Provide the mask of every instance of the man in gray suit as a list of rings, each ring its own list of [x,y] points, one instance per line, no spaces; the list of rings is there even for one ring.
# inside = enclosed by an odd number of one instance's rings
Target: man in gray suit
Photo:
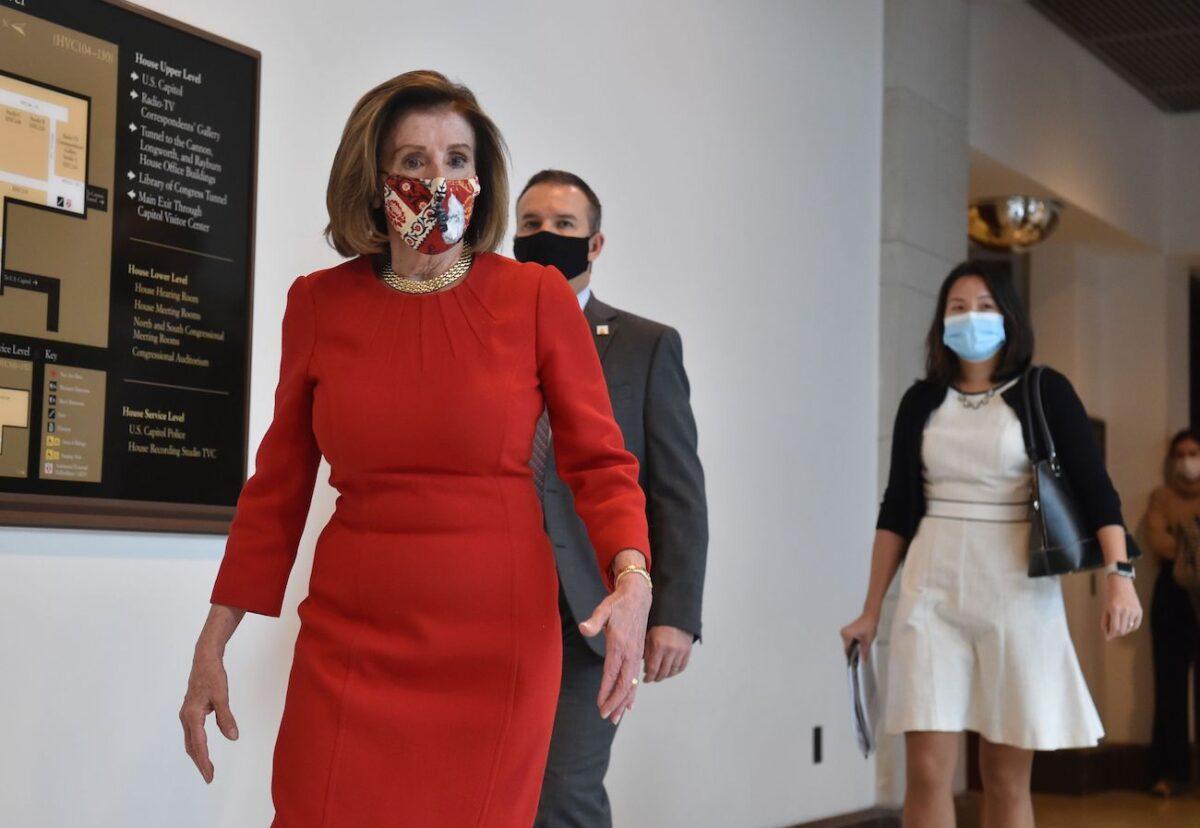
[[[654,586],[645,653],[645,682],[663,681],[684,671],[701,630],[701,606],[708,537],[703,471],[697,453],[697,439],[679,333],[672,328],[610,307],[591,294],[592,267],[605,243],[600,229],[601,205],[593,190],[577,175],[548,169],[533,176],[518,198],[515,258],[556,266],[575,290],[597,346],[617,422],[640,465],[640,483],[646,495]],[[617,725],[600,717],[597,702],[604,662],[603,634],[584,639],[578,628],[607,594],[598,564],[568,488],[555,472],[546,418],[542,418],[531,461],[542,496],[546,526],[557,559],[564,644],[562,685],[536,824],[539,828],[607,828],[613,822],[604,782]]]

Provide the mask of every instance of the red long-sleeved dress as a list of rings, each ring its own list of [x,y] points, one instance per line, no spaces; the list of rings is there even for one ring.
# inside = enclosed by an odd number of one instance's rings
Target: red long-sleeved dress
[[[528,463],[537,419],[548,408],[560,475],[570,485],[605,573],[615,553],[630,547],[649,555],[644,504],[635,461],[614,421],[595,347],[575,296],[558,271],[480,253],[466,277],[444,292],[422,295],[399,294],[376,278],[367,256],[298,278],[288,292],[274,419],[256,454],[256,468],[241,493],[211,601],[277,616],[308,511],[320,455],[329,460],[337,507],[317,542],[274,759],[272,794],[280,828],[408,826],[529,826],[534,820],[560,682],[561,639],[555,566]]]

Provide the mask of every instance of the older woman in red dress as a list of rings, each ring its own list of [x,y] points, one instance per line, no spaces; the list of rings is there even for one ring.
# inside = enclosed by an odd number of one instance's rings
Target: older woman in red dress
[[[572,489],[612,592],[582,628],[586,635],[607,629],[607,665],[596,714],[616,720],[633,705],[651,596],[645,508],[635,459],[624,449],[586,322],[564,277],[552,268],[517,263],[492,252],[504,236],[507,194],[503,141],[470,91],[433,72],[410,72],[380,85],[358,101],[341,138],[328,189],[329,239],[349,262],[296,279],[288,292],[274,419],[256,454],[256,468],[241,493],[181,712],[186,747],[207,782],[213,778],[203,722],[211,711],[226,738],[237,738],[221,653],[245,611],[278,616],[322,455],[328,459],[338,503],[317,544],[274,760],[272,790],[277,826],[530,826],[535,813],[559,688],[561,648],[555,568],[530,467],[534,435],[544,410],[553,433],[559,472]]]

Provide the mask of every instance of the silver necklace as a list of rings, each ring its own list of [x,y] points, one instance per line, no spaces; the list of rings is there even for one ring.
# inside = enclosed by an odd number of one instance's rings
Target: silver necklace
[[[959,400],[963,407],[970,410],[978,410],[989,404],[1000,386],[994,386],[987,391],[974,394],[967,394],[955,389],[959,396]],[[979,397],[978,401],[973,401],[971,397]]]

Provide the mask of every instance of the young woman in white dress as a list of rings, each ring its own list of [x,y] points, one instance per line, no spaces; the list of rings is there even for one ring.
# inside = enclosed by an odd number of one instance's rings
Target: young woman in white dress
[[[905,735],[907,774],[903,825],[915,828],[954,826],[952,786],[961,732],[979,732],[985,828],[1025,828],[1034,824],[1029,782],[1034,751],[1095,745],[1104,734],[1070,640],[1058,577],[1027,577],[1031,480],[1027,430],[1023,426],[1025,370],[1032,362],[1033,338],[1029,318],[1009,276],[989,262],[966,262],[953,270],[943,284],[927,344],[927,376],[906,393],[896,417],[889,482],[877,525],[868,591],[862,614],[841,631],[844,647],[856,639],[865,653],[876,636],[883,598],[903,559],[905,564],[891,633],[884,730]],[[1109,565],[1128,560],[1120,504],[1092,436],[1086,413],[1066,378],[1047,368],[1042,379],[1043,405],[1066,475]],[[1111,640],[1139,627],[1143,613],[1126,568],[1110,566],[1105,581],[1104,635]]]

